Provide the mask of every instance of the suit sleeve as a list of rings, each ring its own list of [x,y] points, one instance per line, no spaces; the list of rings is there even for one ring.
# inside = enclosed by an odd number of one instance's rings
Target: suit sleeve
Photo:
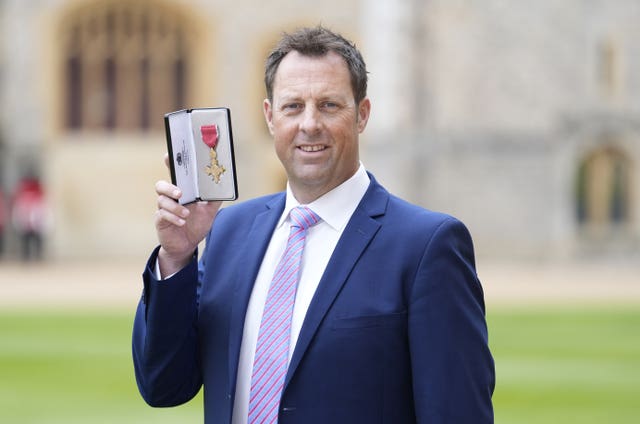
[[[132,342],[133,359],[137,384],[141,395],[149,405],[158,407],[175,406],[186,402],[197,394],[202,384],[199,362],[196,326],[197,308],[198,267],[195,255],[190,264],[167,280],[157,281],[154,269],[158,248],[149,260],[143,275],[144,293],[138,305],[134,322]]]
[[[447,218],[437,229],[427,244],[412,287],[409,308],[409,338],[417,422],[437,424],[453,423],[458,424],[472,423],[476,424],[493,423],[492,395],[495,383],[494,363],[489,348],[482,288],[476,274],[472,241],[467,229],[461,222],[453,218]]]

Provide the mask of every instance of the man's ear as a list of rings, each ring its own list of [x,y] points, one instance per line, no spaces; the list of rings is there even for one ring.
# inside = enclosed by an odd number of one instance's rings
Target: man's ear
[[[264,99],[263,104],[263,111],[265,118],[266,123],[268,127],[270,134],[272,135],[274,134],[273,127],[273,112],[271,103],[268,99]]]
[[[358,133],[362,133],[366,127],[370,114],[371,106],[370,101],[367,97],[362,100],[358,106]]]

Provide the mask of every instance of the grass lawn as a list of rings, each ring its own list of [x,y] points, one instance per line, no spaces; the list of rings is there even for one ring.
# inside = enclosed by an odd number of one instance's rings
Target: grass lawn
[[[512,424],[555,423],[578,423],[582,424],[601,423],[629,424],[640,422],[640,307],[626,306],[621,308],[592,307],[580,309],[575,307],[531,310],[494,311],[489,313],[490,342],[496,362],[497,384],[494,396],[496,423]]]
[[[511,310],[492,308],[488,317],[491,346],[496,360],[497,384],[494,400],[497,424],[562,423],[637,423],[640,415],[640,310],[629,306],[621,309],[596,307]],[[130,353],[130,337],[133,312],[95,311],[54,311],[36,312],[28,311],[0,311],[0,423],[18,424],[45,423],[132,423],[202,423],[201,395],[187,405],[168,409],[149,408],[137,393]]]
[[[31,311],[0,312],[0,423],[14,424],[101,423],[135,424],[148,423],[203,423],[201,395],[185,406],[166,409],[157,409],[147,406],[138,393],[134,378],[130,347],[133,313],[89,311],[35,313]]]

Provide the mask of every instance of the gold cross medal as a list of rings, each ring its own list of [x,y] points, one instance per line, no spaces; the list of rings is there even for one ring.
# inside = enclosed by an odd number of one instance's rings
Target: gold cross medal
[[[207,175],[211,176],[216,185],[220,183],[220,178],[226,171],[225,167],[219,164],[217,157],[216,147],[219,139],[219,132],[218,125],[214,124],[212,125],[205,125],[201,126],[202,141],[210,148],[209,154],[210,158],[210,163],[206,166],[205,171]]]

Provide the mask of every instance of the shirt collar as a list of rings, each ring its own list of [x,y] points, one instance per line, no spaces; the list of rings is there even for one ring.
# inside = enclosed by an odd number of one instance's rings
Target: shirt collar
[[[360,163],[359,167],[355,174],[347,180],[319,198],[307,205],[310,208],[325,222],[331,227],[337,231],[342,231],[363,197],[370,184],[370,180],[362,163]],[[277,229],[284,224],[288,217],[290,210],[301,205],[294,196],[287,182],[286,198],[286,202],[284,210],[277,225]]]

